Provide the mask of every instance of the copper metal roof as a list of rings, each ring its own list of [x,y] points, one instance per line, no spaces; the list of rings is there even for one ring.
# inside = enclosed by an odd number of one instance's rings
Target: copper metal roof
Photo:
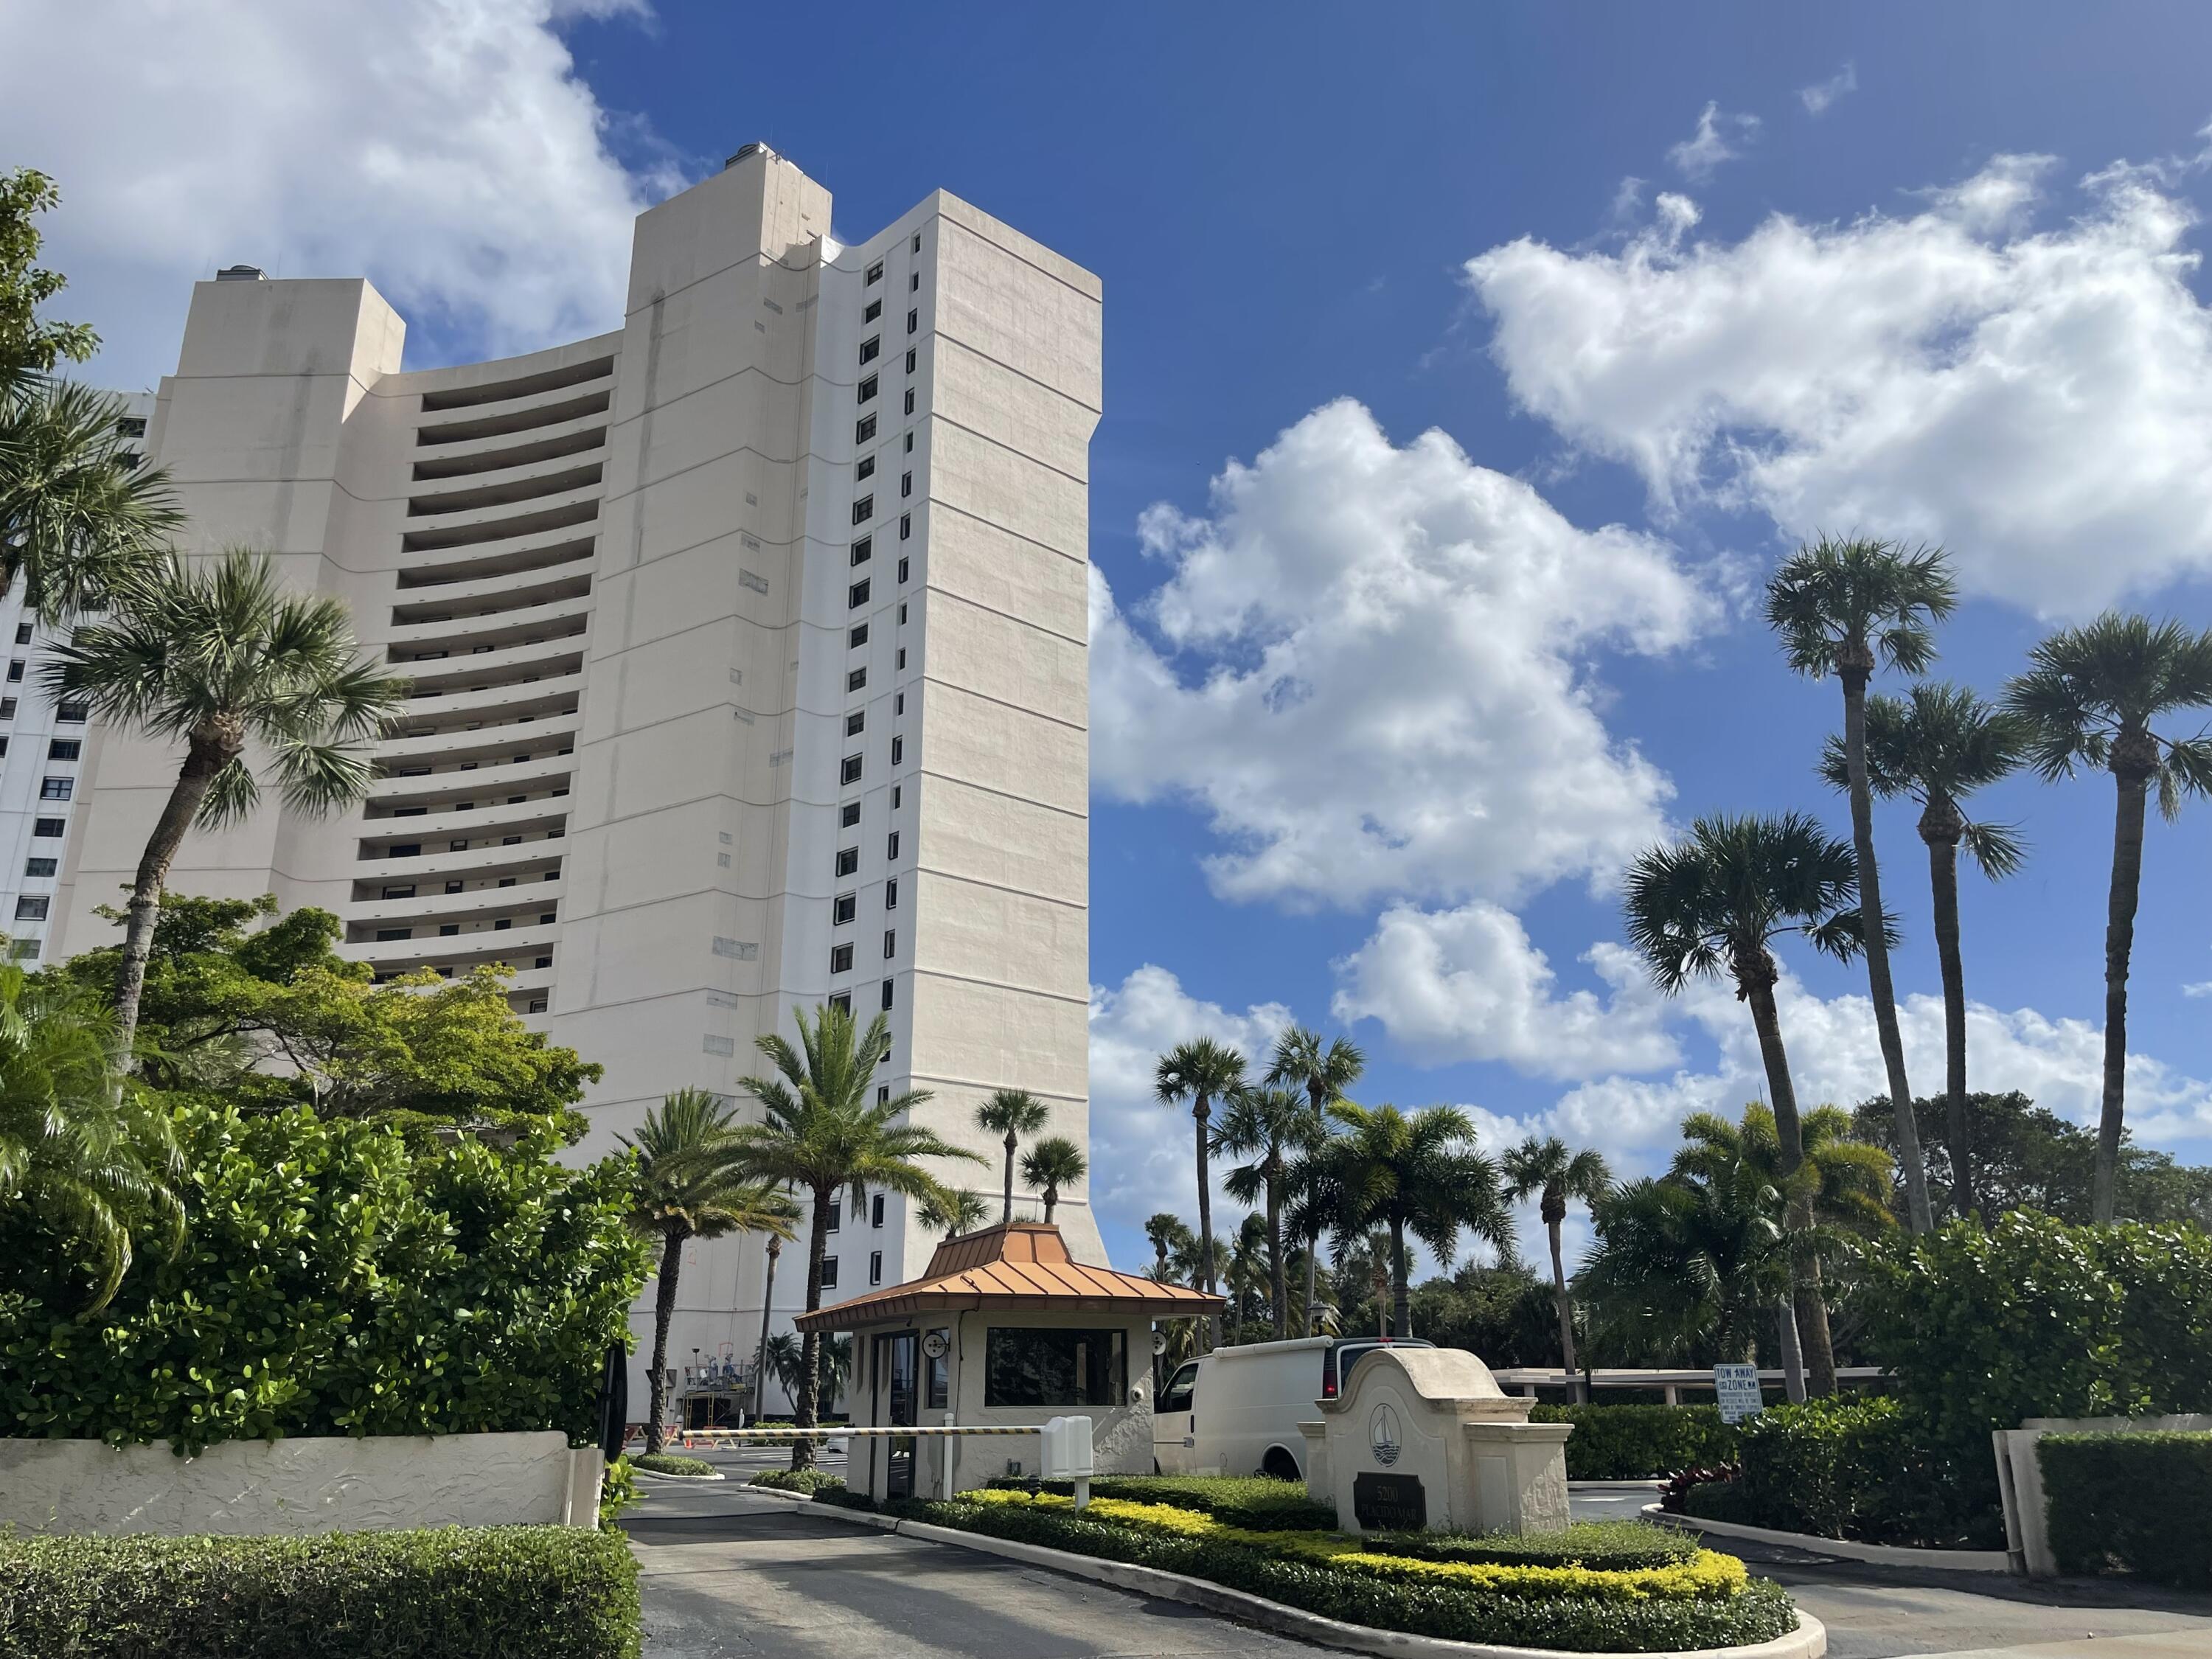
[[[794,1322],[800,1332],[845,1329],[884,1322],[921,1310],[976,1308],[1072,1308],[1077,1304],[1167,1318],[1190,1317],[1219,1310],[1226,1304],[1222,1297],[1072,1261],[1056,1224],[1018,1221],[999,1224],[941,1243],[922,1277],[799,1316]]]

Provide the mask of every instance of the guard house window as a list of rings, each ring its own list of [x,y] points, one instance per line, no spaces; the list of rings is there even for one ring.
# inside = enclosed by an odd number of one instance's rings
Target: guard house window
[[[825,1256],[822,1261],[820,1283],[823,1289],[834,1289],[837,1286],[838,1269],[838,1259],[834,1256]]]
[[[846,757],[841,765],[841,784],[848,785],[858,782],[862,776],[863,757],[858,754]]]
[[[857,801],[845,803],[841,809],[840,827],[854,827],[859,823],[860,814],[860,804]]]
[[[870,1252],[869,1265],[869,1281],[871,1285],[878,1285],[882,1282],[883,1262],[883,1253],[879,1250]]]
[[[869,302],[864,311],[863,320],[864,324],[876,320],[880,316],[882,310],[882,301],[880,298]]]
[[[852,627],[848,631],[848,648],[856,648],[866,644],[869,635],[868,625],[864,623]]]
[[[851,585],[848,588],[848,609],[861,608],[868,603],[871,591],[871,583],[866,578]]]
[[[42,778],[40,794],[40,799],[65,801],[71,799],[74,780],[67,777],[49,777]]]
[[[872,400],[878,395],[878,378],[872,374],[860,381],[857,390],[856,403],[864,403]]]
[[[867,522],[872,516],[873,504],[872,495],[856,499],[853,503],[851,522],[856,526]]]
[[[908,416],[915,413],[916,403],[916,393],[914,388],[910,387],[906,390],[903,398],[903,413]]]
[[[876,457],[870,455],[859,460],[855,467],[855,481],[864,481],[873,476],[877,465]]]
[[[884,275],[884,266],[883,262],[879,260],[866,267],[864,286],[872,285],[881,280]]]
[[[872,413],[855,422],[854,440],[855,443],[865,443],[873,439],[877,430],[877,416]]]
[[[872,337],[861,343],[859,350],[859,361],[862,365],[875,361],[880,355],[880,337]]]
[[[864,709],[848,714],[846,719],[846,736],[858,736],[865,728],[866,715]]]
[[[917,352],[915,349],[911,348],[906,352],[905,370],[909,375],[915,372],[917,362]]]
[[[871,1195],[871,1226],[877,1228],[884,1226],[885,1213],[885,1196],[881,1192]]]
[[[856,894],[848,892],[836,896],[833,902],[833,926],[850,924],[855,918],[857,900]]]
[[[24,876],[28,878],[52,878],[57,872],[58,860],[48,857],[33,857],[27,860]]]
[[[884,903],[886,911],[894,911],[897,908],[898,900],[898,885],[896,878],[885,881]]]
[[[847,678],[848,693],[855,692],[866,687],[867,671],[863,667],[848,672]]]
[[[14,917],[18,921],[30,920],[41,921],[47,919],[50,898],[43,895],[24,895],[17,897]]]
[[[1123,1330],[993,1328],[987,1332],[985,1407],[1108,1407],[1122,1402],[1126,1367]]]
[[[910,336],[918,331],[918,309],[910,309],[907,314],[906,331]]]
[[[854,964],[854,951],[853,945],[848,942],[834,945],[831,951],[830,968],[831,974],[842,974],[851,972]]]
[[[857,872],[859,852],[858,848],[847,848],[837,850],[835,861],[835,874],[839,877],[853,875]]]
[[[864,537],[854,541],[851,545],[848,558],[848,565],[856,567],[869,561],[872,556],[872,537]]]
[[[62,818],[41,817],[34,819],[33,834],[35,838],[47,838],[60,837],[64,835],[66,821]]]

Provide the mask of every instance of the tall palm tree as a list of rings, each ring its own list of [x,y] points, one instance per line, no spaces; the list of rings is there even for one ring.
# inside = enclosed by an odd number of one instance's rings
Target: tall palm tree
[[[1264,1217],[1249,1212],[1229,1243],[1224,1282],[1232,1346],[1241,1342],[1246,1310],[1255,1299],[1268,1297],[1271,1281],[1267,1249],[1268,1240]]]
[[[1628,938],[1661,991],[1674,995],[1694,977],[1729,975],[1753,1018],[1777,1123],[1782,1171],[1792,1176],[1804,1160],[1803,1135],[1774,994],[1779,974],[1770,947],[1779,936],[1800,935],[1826,954],[1846,962],[1863,947],[1863,915],[1856,890],[1856,861],[1850,845],[1828,836],[1812,819],[1793,813],[1774,817],[1717,817],[1698,818],[1684,842],[1652,848],[1636,859],[1626,877],[1624,908]],[[1817,1259],[1802,1264],[1796,1299],[1814,1391],[1824,1395],[1835,1389],[1834,1365]]]
[[[1755,1101],[1746,1105],[1740,1122],[1712,1111],[1691,1113],[1681,1123],[1682,1144],[1670,1166],[1676,1178],[1721,1179],[1724,1168],[1740,1164],[1779,1190],[1791,1182],[1803,1188],[1806,1211],[1817,1225],[1865,1235],[1878,1234],[1896,1226],[1888,1205],[1892,1166],[1888,1153],[1856,1137],[1850,1112],[1826,1104],[1802,1115],[1802,1161],[1795,1173],[1783,1171],[1776,1118],[1770,1108]]]
[[[1474,1127],[1466,1114],[1455,1107],[1436,1106],[1407,1115],[1387,1104],[1368,1109],[1340,1098],[1327,1109],[1341,1132],[1329,1144],[1330,1185],[1338,1206],[1334,1225],[1342,1235],[1386,1231],[1391,1266],[1394,1333],[1402,1335],[1410,1331],[1410,1288],[1407,1240],[1409,1233],[1426,1247],[1442,1267],[1451,1266],[1463,1228],[1504,1252],[1514,1247],[1514,1223],[1501,1194],[1498,1166],[1473,1148]]]
[[[1316,1142],[1328,1133],[1326,1109],[1329,1103],[1343,1097],[1364,1072],[1364,1054],[1352,1042],[1340,1037],[1327,1041],[1310,1028],[1291,1025],[1279,1035],[1264,1080],[1269,1085],[1303,1088],[1308,1095],[1312,1132]],[[1303,1245],[1305,1264],[1304,1293],[1300,1329],[1309,1334],[1316,1298],[1318,1244],[1323,1223],[1317,1206],[1305,1206],[1302,1211],[1315,1230],[1291,1229]]]
[[[987,1132],[1002,1135],[1005,1151],[1003,1223],[1011,1221],[1016,1157],[1021,1138],[1037,1134],[1048,1122],[1048,1111],[1045,1104],[1024,1091],[1003,1089],[994,1091],[976,1111],[976,1122]]]
[[[703,1090],[685,1087],[670,1094],[647,1115],[635,1139],[617,1137],[637,1154],[637,1178],[629,1219],[633,1231],[661,1242],[646,1444],[648,1454],[662,1449],[668,1338],[677,1303],[683,1247],[690,1239],[721,1237],[733,1232],[765,1232],[781,1240],[794,1237],[798,1208],[779,1187],[747,1173],[735,1138],[736,1117],[733,1106]]]
[[[1166,1212],[1158,1212],[1146,1219],[1144,1229],[1147,1240],[1154,1248],[1156,1254],[1154,1278],[1162,1283],[1171,1282],[1169,1277],[1176,1257],[1191,1248],[1194,1237],[1189,1228],[1179,1217]]]
[[[1241,1203],[1263,1205],[1273,1334],[1279,1340],[1290,1334],[1283,1215],[1291,1159],[1316,1145],[1319,1139],[1307,1095],[1300,1090],[1277,1085],[1243,1087],[1232,1096],[1214,1135],[1214,1152],[1249,1157],[1250,1161],[1231,1169],[1224,1181],[1225,1190]]]
[[[988,1206],[981,1195],[963,1188],[948,1190],[941,1198],[933,1196],[923,1199],[918,1211],[918,1218],[927,1226],[943,1229],[946,1242],[977,1228],[988,1212]]]
[[[2212,792],[2212,734],[2172,738],[2152,729],[2166,716],[2212,703],[2212,631],[2198,634],[2179,624],[2108,612],[2091,623],[2053,635],[2034,647],[2029,669],[2007,688],[2007,708],[2028,724],[2028,761],[2047,781],[2071,776],[2078,764],[2102,768],[2112,775],[2117,795],[2105,960],[2106,1000],[2101,1114],[2092,1196],[2094,1219],[2101,1224],[2112,1220],[2118,1156],[2124,1121],[2127,988],[2140,887],[2147,796],[2154,781],[2162,817],[2174,819],[2185,793]]]
[[[1074,1140],[1053,1135],[1035,1143],[1021,1162],[1024,1185],[1042,1194],[1043,1222],[1050,1224],[1062,1188],[1072,1187],[1082,1179],[1087,1170],[1087,1161]]]
[[[762,1316],[755,1376],[755,1416],[765,1415],[768,1382],[772,1375],[780,1377],[780,1372],[771,1370],[769,1361],[773,1312],[773,1290],[784,1241],[771,1231],[767,1237]]]
[[[1787,1296],[1791,1279],[1778,1194],[1753,1170],[1739,1168],[1633,1180],[1615,1188],[1592,1208],[1597,1239],[1577,1281],[1597,1334],[1627,1348],[1666,1352],[1686,1359],[1742,1363],[1754,1360],[1758,1326],[1763,1313]]]
[[[1200,1288],[1210,1294],[1217,1289],[1217,1273],[1212,1221],[1210,1164],[1210,1119],[1212,1103],[1231,1097],[1243,1085],[1245,1060],[1235,1048],[1203,1036],[1179,1045],[1158,1060],[1155,1079],[1156,1097],[1164,1104],[1175,1105],[1189,1101],[1194,1123],[1200,1259]],[[1212,1346],[1216,1328],[1213,1316],[1209,1314],[1203,1322],[1206,1347]]]
[[[167,1109],[118,1071],[112,1018],[108,1011],[57,976],[31,975],[14,963],[0,963],[0,1203],[33,1217],[65,1251],[67,1269],[88,1268],[93,1279],[82,1313],[94,1312],[111,1302],[133,1261],[134,1235],[155,1229],[171,1249],[183,1241],[185,1214],[175,1188],[183,1168]]]
[[[70,644],[56,648],[44,672],[55,696],[87,702],[100,715],[158,738],[184,741],[185,757],[143,852],[129,905],[116,993],[118,1034],[127,1050],[135,1033],[141,993],[165,879],[188,828],[218,829],[247,817],[259,803],[260,787],[246,754],[249,743],[267,750],[269,769],[288,807],[319,815],[362,800],[374,780],[368,744],[402,706],[409,684],[356,652],[347,605],[337,598],[284,592],[268,557],[235,547],[216,559],[190,562],[174,555],[127,586],[110,618],[80,628]]]
[[[1816,679],[1833,674],[1841,684],[1844,705],[1844,749],[1864,949],[1878,1037],[1895,1116],[1911,1231],[1926,1233],[1933,1224],[1923,1164],[1896,1010],[1874,841],[1865,726],[1868,684],[1877,667],[1885,664],[1911,675],[1923,673],[1936,654],[1931,625],[1948,616],[1956,605],[1956,587],[1940,549],[1906,550],[1893,541],[1824,538],[1787,560],[1766,586],[1766,614],[1794,670]]]
[[[1611,1188],[1613,1175],[1602,1154],[1594,1148],[1571,1149],[1559,1136],[1530,1137],[1503,1156],[1502,1165],[1508,1199],[1519,1202],[1533,1194],[1540,1195],[1540,1216],[1547,1228],[1554,1280],[1554,1294],[1565,1370],[1576,1377],[1577,1398],[1587,1397],[1578,1371],[1573,1334],[1572,1307],[1563,1260],[1560,1230],[1571,1200],[1593,1206]]]
[[[857,1210],[871,1188],[888,1189],[911,1199],[950,1201],[942,1185],[920,1160],[952,1158],[981,1163],[979,1155],[948,1143],[933,1132],[902,1121],[932,1097],[929,1091],[908,1090],[874,1103],[873,1077],[890,1053],[888,1019],[880,1012],[858,1037],[852,1012],[839,1003],[818,1005],[811,1021],[802,1009],[793,1011],[799,1041],[796,1048],[778,1032],[759,1036],[755,1045],[771,1064],[775,1074],[744,1078],[738,1085],[762,1101],[765,1120],[732,1131],[749,1174],[805,1192],[811,1200],[805,1310],[811,1313],[821,1307],[822,1273],[832,1200],[849,1188]],[[820,1333],[810,1331],[804,1335],[794,1425],[804,1429],[816,1426],[822,1376]],[[814,1460],[811,1440],[793,1443],[792,1468],[809,1468]]]
[[[2022,762],[2026,735],[2021,723],[1966,689],[1946,683],[1922,683],[1912,686],[1907,699],[1870,696],[1865,708],[1865,781],[1874,796],[1909,797],[1922,805],[1917,829],[1929,853],[1935,930],[1943,986],[1946,1032],[1946,1117],[1953,1175],[1953,1208],[1961,1218],[1977,1213],[1970,1160],[1966,1012],[1957,881],[1958,852],[1964,844],[1987,877],[1999,879],[2018,870],[2024,851],[2008,826],[1968,822],[1960,805],[1976,791],[2011,774]],[[1848,754],[1840,739],[1829,739],[1821,771],[1832,787],[1849,788]]]

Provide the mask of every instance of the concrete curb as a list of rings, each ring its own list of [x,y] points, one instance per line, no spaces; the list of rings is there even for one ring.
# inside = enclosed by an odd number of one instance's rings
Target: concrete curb
[[[1921,1568],[1938,1571],[2005,1573],[2009,1571],[2008,1558],[2004,1551],[1981,1551],[1882,1546],[1789,1532],[1662,1511],[1658,1504],[1645,1505],[1641,1512],[1646,1518],[1679,1525],[1724,1538],[1765,1543],[1867,1564]]]
[[[633,1463],[632,1474],[638,1479],[677,1484],[725,1481],[728,1478],[720,1471],[704,1474],[678,1474],[636,1468]]]
[[[1400,1659],[1604,1659],[1601,1656],[1565,1650],[1533,1649],[1455,1641],[1348,1624],[1280,1604],[1243,1591],[1158,1569],[1074,1554],[1024,1542],[822,1504],[817,1510],[919,1540],[967,1548],[1162,1599],[1183,1603],[1301,1639]],[[1637,1659],[1823,1659],[1826,1648],[1825,1627],[1800,1609],[1796,1632],[1759,1644],[1637,1656]]]

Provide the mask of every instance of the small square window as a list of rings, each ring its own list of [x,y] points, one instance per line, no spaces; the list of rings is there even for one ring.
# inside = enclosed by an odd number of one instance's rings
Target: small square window
[[[897,582],[903,583],[910,579],[910,560],[907,557],[902,557],[897,562],[896,577]]]
[[[849,785],[859,781],[862,776],[863,757],[859,754],[845,757],[841,765],[841,784]]]
[[[917,363],[917,349],[910,347],[906,354],[905,365],[905,372],[909,374],[915,373]],[[908,412],[912,412],[910,407]]]
[[[80,702],[66,702],[58,705],[56,711],[56,720],[62,723],[84,723],[88,716],[88,705]]]
[[[848,942],[834,945],[831,952],[830,970],[834,975],[850,972],[854,964],[854,945]]]
[[[845,726],[846,735],[849,737],[859,735],[865,729],[866,710],[856,710],[848,714]]]
[[[70,778],[49,776],[42,779],[40,793],[40,799],[66,801],[72,798],[74,780]]]
[[[513,919],[503,917],[495,921],[493,927],[495,931],[504,931],[510,930],[513,926]]]
[[[915,390],[910,387],[906,390],[903,398],[903,413],[907,416],[911,416],[915,412],[917,398]]]
[[[880,337],[872,337],[861,343],[859,350],[859,361],[862,365],[875,361],[880,355]]]
[[[877,429],[877,416],[872,413],[855,422],[854,443],[864,443],[874,438]]]
[[[896,952],[896,937],[895,930],[886,930],[883,937],[884,957],[887,960],[895,958]]]
[[[459,893],[465,890],[465,882],[459,879],[453,879],[446,882],[445,891],[449,894]]]
[[[848,631],[848,648],[857,648],[867,643],[869,635],[868,624],[864,623],[853,626]]]
[[[14,917],[18,921],[30,920],[41,921],[47,919],[50,900],[49,896],[42,895],[24,895],[17,897]]]
[[[441,924],[438,931],[441,937],[458,936],[460,931],[459,924],[455,923]]]
[[[870,455],[860,459],[855,467],[855,481],[864,481],[872,477],[876,469],[876,457]]]
[[[855,567],[869,561],[872,556],[872,537],[864,537],[854,541],[851,545],[848,556],[848,564]]]
[[[821,1265],[820,1286],[825,1290],[836,1288],[838,1280],[838,1259],[834,1256],[824,1256]]]
[[[899,538],[902,540],[909,539],[911,536],[911,514],[902,514],[900,520]]]
[[[892,1010],[894,1004],[894,981],[885,979],[881,985],[880,1008],[886,1012]]]
[[[890,763],[894,767],[902,763],[902,737],[895,736],[892,740],[890,756]]]
[[[9,684],[20,683],[25,678],[26,665],[24,659],[15,659],[10,661],[7,671],[6,678]]]
[[[876,1102],[879,1106],[889,1103],[890,1097],[890,1089],[888,1085],[878,1085]]]
[[[864,286],[872,285],[883,278],[884,268],[884,263],[879,260],[867,266],[865,276]]]
[[[456,839],[449,842],[449,851],[459,852],[469,850],[471,843],[465,839]]]
[[[58,860],[50,857],[32,857],[26,861],[25,876],[29,878],[46,878],[53,877],[57,874]]]
[[[899,854],[899,834],[896,830],[890,833],[887,839],[886,857],[888,860],[896,861]]]
[[[847,678],[847,687],[848,693],[854,692],[865,688],[866,682],[867,670],[864,667],[848,672]]]
[[[543,1013],[548,1011],[548,1000],[542,996],[531,999],[527,1005],[527,1012],[531,1013]]]
[[[910,336],[918,331],[918,309],[912,309],[907,313],[906,331]]]
[[[33,629],[33,624],[29,623],[21,623],[17,625],[15,641],[18,645],[25,645],[31,642]]]
[[[14,719],[17,708],[17,699],[12,696],[0,697],[0,720]]]
[[[860,803],[854,801],[845,803],[841,809],[840,827],[853,827],[858,825],[860,816]]]
[[[519,834],[501,836],[500,844],[505,846],[520,844],[524,838]]]
[[[895,911],[898,907],[898,884],[896,878],[886,881],[884,887],[884,908],[888,911]]]
[[[836,896],[833,902],[833,926],[845,925],[854,921],[856,914],[857,895],[850,892]]]
[[[857,848],[847,848],[837,850],[835,860],[835,874],[839,877],[853,875],[857,872],[859,853]]]
[[[867,522],[872,515],[873,503],[872,495],[859,498],[853,502],[851,515],[851,520],[855,526]]]
[[[519,878],[513,876],[506,876],[498,878],[495,884],[496,887],[503,889],[512,887],[517,884]]]
[[[872,1285],[882,1283],[883,1269],[883,1253],[878,1250],[870,1252],[869,1265],[869,1281]]]
[[[851,1008],[851,999],[849,992],[838,992],[831,994],[827,1000],[829,1004],[849,1014]]]
[[[877,376],[870,375],[859,383],[856,392],[856,402],[864,403],[872,400],[878,393],[878,383]]]
[[[65,834],[66,821],[63,818],[47,817],[34,818],[33,837],[42,838],[60,837]]]
[[[876,320],[880,316],[882,310],[882,301],[880,298],[870,301],[864,310],[863,319],[864,324]]]
[[[867,579],[851,584],[848,589],[848,609],[861,608],[868,603],[871,591],[871,583]]]

